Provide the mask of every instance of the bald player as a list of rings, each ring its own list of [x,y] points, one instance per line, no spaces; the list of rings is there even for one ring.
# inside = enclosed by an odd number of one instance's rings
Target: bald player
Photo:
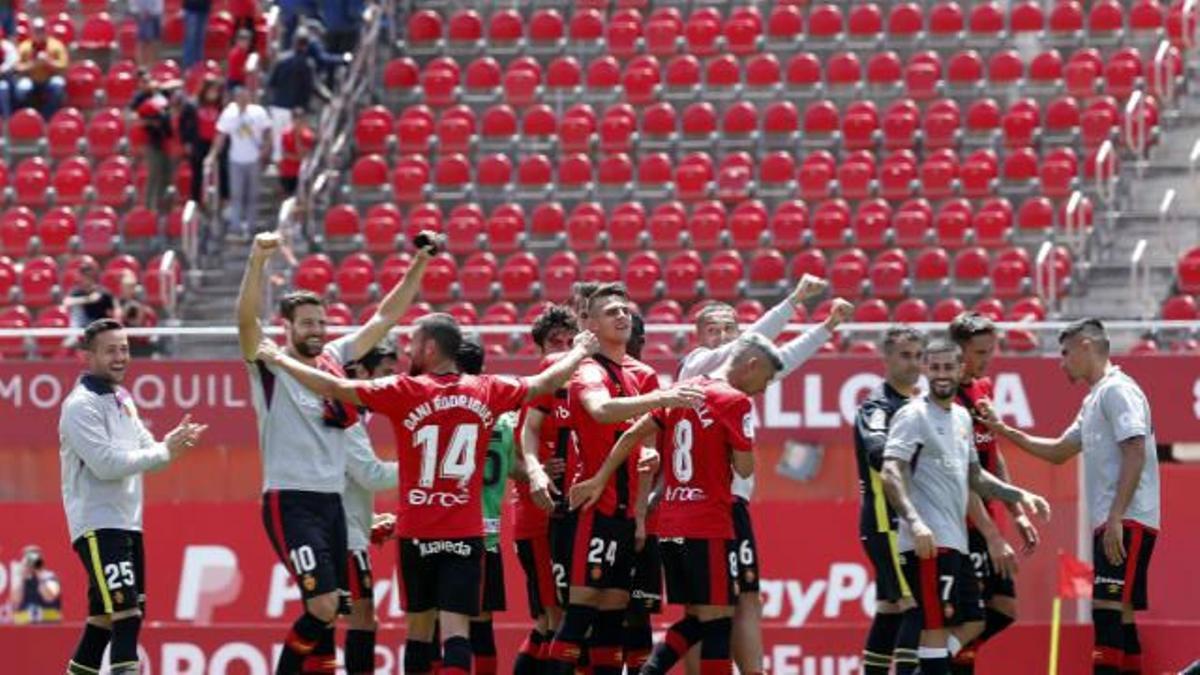
[[[1101,320],[1085,318],[1066,327],[1059,336],[1063,370],[1072,383],[1085,383],[1091,387],[1073,423],[1057,438],[1035,437],[1000,421],[989,404],[982,405],[984,417],[993,430],[1030,454],[1057,465],[1082,452],[1084,464],[1086,495],[1093,535],[1094,581],[1092,611],[1094,631],[1093,674],[1110,675],[1141,672],[1141,646],[1134,613],[1148,609],[1148,578],[1150,564],[1161,521],[1159,478],[1155,436],[1148,400],[1137,382],[1110,361],[1110,341]]]

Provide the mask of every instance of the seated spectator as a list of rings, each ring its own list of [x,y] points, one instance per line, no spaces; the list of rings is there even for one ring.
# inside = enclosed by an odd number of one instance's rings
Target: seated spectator
[[[314,95],[324,101],[330,101],[330,93],[316,77],[308,55],[311,42],[309,32],[302,30],[297,32],[293,50],[284,54],[274,65],[267,81],[269,107],[275,138],[272,157],[277,163],[282,157],[282,131],[291,124],[292,110],[299,109],[308,110]]]
[[[308,124],[304,110],[298,108],[292,112],[292,123],[282,132],[282,141],[283,155],[279,163],[278,168],[281,184],[284,194],[288,197],[294,196],[297,189],[302,161],[315,145],[315,134]]]
[[[164,11],[164,0],[132,0],[132,7],[135,17],[137,29],[137,60],[142,66],[149,67],[156,63],[158,59],[158,50],[161,39],[163,15]]]
[[[35,545],[31,545],[24,548],[21,561],[17,567],[11,584],[10,603],[14,623],[18,625],[56,623],[62,622],[61,585],[56,574],[46,568],[41,548]]]
[[[131,328],[151,327],[155,325],[153,310],[137,298],[139,286],[137,276],[131,271],[127,271],[122,274],[117,302],[116,318],[125,326]],[[135,336],[129,338],[131,353],[135,356],[149,356],[155,351],[155,338],[144,336]]]
[[[253,31],[242,29],[237,32],[235,45],[230,51],[228,58],[227,71],[227,82],[230,87],[246,85],[246,69],[249,56],[254,53],[253,42]]]
[[[11,114],[13,105],[12,96],[12,79],[19,60],[19,53],[16,46],[6,37],[0,37],[0,117],[6,118]]]
[[[31,23],[30,37],[19,45],[19,61],[16,67],[17,74],[16,93],[18,107],[34,107],[48,120],[61,105],[65,92],[64,74],[69,64],[67,48],[58,39],[48,35],[45,20],[41,17],[35,17]]]
[[[80,267],[77,284],[63,300],[62,306],[70,312],[71,328],[83,328],[93,321],[114,316],[116,309],[116,304],[112,295],[99,284],[99,271],[94,263],[88,262]]]

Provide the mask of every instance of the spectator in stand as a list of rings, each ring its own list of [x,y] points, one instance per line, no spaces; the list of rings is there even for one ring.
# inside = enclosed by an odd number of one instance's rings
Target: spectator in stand
[[[61,599],[61,586],[56,574],[46,568],[41,548],[35,545],[25,546],[19,566],[11,584],[10,603],[13,614],[13,623],[19,625],[57,623],[62,622]]]
[[[231,198],[229,222],[231,227],[237,234],[249,237],[254,231],[258,213],[258,205],[263,165],[271,156],[273,135],[271,120],[264,108],[252,102],[249,90],[243,86],[233,90],[234,101],[225,108],[217,122],[217,135],[206,161],[215,163],[217,156],[225,144],[229,143],[228,167]]]
[[[253,46],[254,38],[253,31],[242,29],[237,32],[235,44],[230,51],[227,62],[227,82],[230,87],[246,85],[246,69],[249,56],[255,51]]]
[[[173,101],[182,83],[177,80],[159,82],[151,95],[142,99],[135,109],[138,121],[146,135],[145,160],[148,171],[148,180],[145,193],[145,207],[161,213],[170,208],[165,199],[170,182],[173,174],[169,146],[174,132],[172,123]]]
[[[145,68],[138,68],[137,73],[138,86],[130,100],[130,109],[133,113],[136,121],[136,111],[138,107],[143,102],[157,94],[157,85],[151,77],[149,71]]]
[[[139,287],[138,278],[134,272],[127,270],[121,276],[115,318],[128,328],[152,327],[155,323],[153,310],[137,298],[137,292]],[[136,356],[150,356],[155,350],[153,338],[145,336],[131,336],[129,340],[131,353]]]
[[[18,107],[36,107],[45,119],[49,119],[61,105],[65,91],[64,74],[69,64],[67,48],[58,39],[48,35],[44,18],[36,16],[31,23],[30,37],[19,45],[19,59],[16,69],[17,74],[16,93]]]
[[[18,0],[0,0],[0,28],[3,32],[3,37],[11,37],[16,35],[16,14],[19,9],[18,4]]]
[[[293,197],[297,189],[302,161],[315,145],[315,135],[308,123],[304,109],[298,108],[292,112],[292,122],[282,133],[283,156],[278,165],[281,185],[284,193],[287,197]]]
[[[326,27],[325,44],[329,51],[339,53],[353,52],[357,45],[362,23],[362,15],[365,8],[363,0],[322,0],[322,18]]]
[[[310,37],[307,31],[301,30],[296,33],[293,50],[284,54],[275,64],[271,71],[267,83],[269,94],[269,107],[275,134],[275,144],[273,150],[273,159],[278,162],[282,157],[282,132],[291,122],[293,110],[298,109],[308,110],[314,94],[324,101],[330,101],[330,93],[316,78],[308,55],[310,43]]]
[[[6,37],[0,37],[0,117],[6,118],[12,113],[12,78],[19,60],[19,53],[16,46]]]
[[[182,65],[185,70],[202,60],[204,49],[205,34],[212,3],[212,0],[183,0],[183,11],[185,27],[182,60]]]
[[[256,28],[260,12],[258,0],[230,0],[228,8],[234,19],[235,31],[240,34],[241,29],[250,31],[252,47],[257,48]]]
[[[189,198],[203,205],[203,176],[205,160],[209,153],[216,135],[217,121],[222,111],[223,99],[223,86],[218,76],[210,75],[204,81],[195,99],[188,100],[183,105],[179,119],[179,134],[191,167],[192,175]],[[225,169],[221,167],[220,172],[224,183]]]
[[[339,68],[350,63],[353,57],[352,53],[333,53],[325,48],[325,27],[319,20],[305,21],[299,30],[307,32],[309,37],[307,55],[316,72],[324,79],[326,87],[332,90],[337,72]]]
[[[63,300],[62,306],[70,312],[71,328],[82,328],[96,320],[113,317],[116,311],[116,304],[112,295],[99,284],[99,271],[95,263],[89,261],[80,266],[76,285]]]
[[[137,60],[143,67],[149,67],[157,63],[159,45],[161,38],[164,7],[164,0],[132,0],[132,8],[135,15],[137,30]]]
[[[320,14],[315,0],[279,0],[278,5],[280,9],[283,26],[282,42],[279,49],[285,49],[293,43],[295,34],[299,27],[302,18],[309,17],[316,18]]]

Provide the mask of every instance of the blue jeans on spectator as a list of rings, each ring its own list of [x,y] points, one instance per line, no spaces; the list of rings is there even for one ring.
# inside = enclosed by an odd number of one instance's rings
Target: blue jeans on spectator
[[[23,77],[17,81],[15,89],[17,105],[21,107],[36,107],[43,117],[48,120],[61,107],[65,96],[65,79],[60,76],[53,76],[43,83],[36,83],[28,77]]]
[[[16,21],[15,23],[16,14],[14,10],[10,8],[0,9],[0,27],[4,32],[4,36],[11,40],[15,39]]]
[[[7,118],[11,115],[12,109],[12,86],[8,77],[0,77],[0,118]]]
[[[209,16],[208,12],[189,10],[184,9],[184,38],[182,58],[182,67],[186,69],[203,60],[206,28]]]

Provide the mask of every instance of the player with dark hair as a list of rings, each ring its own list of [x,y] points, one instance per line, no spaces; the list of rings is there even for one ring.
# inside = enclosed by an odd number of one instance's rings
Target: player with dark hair
[[[551,643],[551,673],[571,673],[576,667],[586,638],[591,666],[596,675],[614,675],[623,669],[623,625],[630,598],[631,567],[634,556],[636,462],[630,462],[607,483],[596,508],[567,515],[563,535],[555,541],[555,564],[562,564],[569,580],[568,603],[563,621]],[[650,378],[641,373],[649,368],[628,356],[625,349],[631,332],[631,305],[622,284],[603,284],[589,298],[583,321],[600,342],[600,351],[580,366],[568,389],[569,417],[577,443],[576,481],[595,475],[621,432],[628,428],[630,421],[656,408],[688,406],[699,400],[701,394],[695,387],[680,387],[669,390],[641,391]]]
[[[526,590],[530,614],[536,623],[520,647],[514,666],[516,675],[529,675],[538,671],[548,656],[549,642],[561,619],[561,607],[565,604],[555,579],[566,572],[557,573],[552,558],[551,528],[562,522],[561,518],[550,518],[550,512],[556,507],[552,495],[564,492],[565,468],[573,443],[570,426],[565,423],[567,415],[567,389],[561,388],[533,401],[522,409],[519,424],[520,451],[517,456],[518,472],[526,477],[525,481],[514,481],[514,543],[526,580]],[[547,369],[567,351],[579,329],[576,314],[566,306],[556,305],[546,309],[534,320],[531,335],[543,358],[538,370]]]
[[[695,407],[657,410],[643,417],[621,437],[595,476],[571,486],[571,507],[588,509],[598,501],[610,476],[624,465],[632,449],[659,436],[662,440],[663,492],[657,525],[670,603],[685,606],[685,617],[673,625],[640,672],[646,675],[664,674],[698,642],[703,673],[732,672],[730,644],[734,606],[737,602],[736,551],[732,513],[732,473],[748,477],[753,471],[754,416],[750,397],[763,391],[784,365],[780,352],[766,337],[751,333],[738,338],[731,358],[714,372],[685,382],[702,390],[704,401]]]
[[[63,502],[72,545],[82,561],[88,581],[87,617],[81,639],[65,670],[70,675],[94,675],[99,672],[105,649],[110,647],[111,674],[132,675],[139,673],[138,642],[145,600],[144,548],[142,530],[143,488],[142,473],[165,466],[196,444],[207,426],[191,423],[188,415],[158,443],[139,417],[132,395],[121,386],[130,363],[129,341],[122,325],[114,319],[98,319],[87,326],[81,339],[87,370],[63,402],[59,424],[61,474]]]
[[[981,415],[992,429],[1030,454],[1057,465],[1082,452],[1088,509],[1093,535],[1094,578],[1092,615],[1094,629],[1093,674],[1110,675],[1141,672],[1141,644],[1135,620],[1136,612],[1148,609],[1148,572],[1161,521],[1160,489],[1154,428],[1148,401],[1139,384],[1110,361],[1110,344],[1104,325],[1097,319],[1082,319],[1067,326],[1059,336],[1063,369],[1071,383],[1084,382],[1091,386],[1073,423],[1057,438],[1034,437],[999,420],[989,402],[981,402]]]
[[[914,394],[921,374],[926,335],[915,328],[897,324],[886,329],[882,342],[885,377],[883,382],[870,392],[859,407],[855,417],[854,436],[861,502],[859,532],[864,550],[875,572],[876,588],[875,614],[863,651],[863,675],[888,675],[894,659],[898,675],[908,675],[916,670],[920,620],[904,622],[905,613],[916,611],[911,591],[902,573],[895,512],[885,498],[880,475],[889,428],[894,415]],[[903,626],[911,626],[906,634],[902,634]]]
[[[349,584],[347,564],[348,547],[345,515],[341,493],[344,485],[350,429],[359,423],[358,409],[333,400],[317,401],[292,375],[258,356],[262,335],[260,317],[263,275],[267,260],[281,247],[279,233],[261,233],[254,238],[237,302],[238,339],[242,355],[247,363],[263,461],[263,522],[273,549],[295,579],[305,601],[305,612],[289,629],[276,673],[331,672],[336,666],[334,623],[339,613],[345,611]],[[304,291],[289,293],[280,302],[286,354],[302,363],[342,376],[343,364],[358,360],[383,339],[407,309],[417,293],[426,265],[437,248],[431,235],[422,234],[423,243],[400,283],[387,292],[375,313],[363,327],[326,344],[327,321],[322,298]],[[366,647],[354,646],[357,655]]]
[[[924,362],[929,382],[929,393],[906,404],[893,416],[884,453],[882,480],[884,491],[900,519],[899,547],[902,552],[902,570],[920,611],[921,627],[919,657],[921,675],[946,675],[949,671],[948,639],[952,634],[963,644],[969,644],[983,629],[983,608],[979,585],[970,562],[966,528],[970,492],[1007,502],[1019,502],[1047,518],[1050,510],[1044,498],[999,480],[981,467],[974,446],[972,416],[955,400],[962,369],[961,349],[952,342],[938,341],[926,347]]]
[[[465,675],[471,671],[470,620],[482,612],[484,545],[484,523],[482,506],[483,472],[477,470],[486,460],[487,442],[499,416],[536,397],[560,388],[583,360],[598,347],[590,333],[579,334],[571,351],[552,367],[530,378],[461,374],[457,357],[464,341],[461,330],[451,315],[432,313],[417,320],[408,347],[410,374],[366,382],[348,380],[305,364],[266,341],[260,344],[259,356],[322,398],[368,409],[387,416],[393,423],[400,460],[400,508],[397,527],[402,603],[406,613],[405,672],[415,674],[432,672],[434,627],[440,625],[444,658],[441,673]]]
[[[985,604],[985,628],[972,644],[960,646],[951,644],[952,657],[951,672],[962,675],[973,674],[977,651],[982,644],[1001,632],[1016,620],[1017,610],[1014,575],[1018,569],[1015,553],[997,527],[1000,516],[1000,503],[992,500],[981,506],[979,519],[968,521],[968,540],[972,562],[981,584],[981,594]],[[991,319],[976,312],[964,312],[949,324],[949,337],[961,348],[963,355],[963,377],[958,387],[957,401],[974,416],[974,439],[981,466],[1002,480],[1011,482],[1010,474],[993,432],[978,418],[977,405],[979,401],[993,399],[993,383],[987,374],[991,359],[996,350],[998,331]],[[1020,504],[1008,504],[1007,508],[1022,539],[1026,553],[1031,553],[1040,539],[1037,531]]]

